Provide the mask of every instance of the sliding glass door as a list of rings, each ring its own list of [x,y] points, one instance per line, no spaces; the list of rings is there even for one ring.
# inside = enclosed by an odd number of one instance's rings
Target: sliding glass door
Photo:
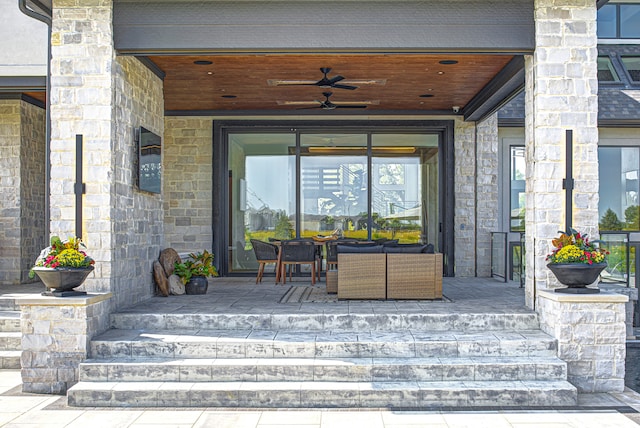
[[[376,240],[396,240],[401,243],[432,243],[437,251],[442,251],[441,220],[441,171],[440,135],[436,133],[378,132],[319,132],[292,129],[278,132],[229,132],[226,137],[228,175],[226,229],[226,273],[255,272],[257,267],[250,241],[314,236],[335,233],[345,237]]]
[[[345,237],[368,239],[366,224],[368,216],[367,151],[367,136],[362,134],[301,134],[300,139],[301,143],[300,170],[301,200],[300,209],[301,215],[300,236],[326,235],[335,232]]]

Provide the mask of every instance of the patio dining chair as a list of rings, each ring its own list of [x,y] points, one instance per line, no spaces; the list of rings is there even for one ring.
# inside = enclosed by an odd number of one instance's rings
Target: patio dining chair
[[[255,239],[251,239],[250,241],[254,251],[256,259],[259,264],[258,273],[256,279],[256,284],[262,281],[264,271],[266,264],[275,263],[276,282],[277,284],[279,277],[278,254],[278,246],[273,244]]]
[[[282,241],[280,247],[280,277],[285,284],[286,282],[286,273],[287,265],[289,268],[289,278],[291,281],[291,275],[292,267],[298,265],[310,265],[312,277],[311,276],[312,284],[315,285],[316,275],[317,271],[319,281],[319,268],[317,268],[318,261],[318,257],[315,243],[310,240],[298,239]]]

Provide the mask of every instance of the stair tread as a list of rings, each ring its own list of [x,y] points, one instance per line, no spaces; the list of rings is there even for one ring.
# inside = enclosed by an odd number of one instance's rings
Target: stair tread
[[[10,310],[6,310],[0,309],[0,320],[3,319],[20,319],[20,316],[21,312],[19,311]]]
[[[20,357],[22,352],[21,350],[0,350],[0,357]]]
[[[172,390],[198,389],[207,390],[236,390],[267,389],[275,391],[279,390],[304,389],[321,390],[334,389],[349,390],[360,389],[374,389],[379,388],[404,390],[408,389],[439,389],[448,390],[464,388],[469,389],[478,388],[485,389],[524,388],[538,391],[542,389],[570,389],[575,390],[574,386],[566,380],[510,380],[506,381],[486,380],[464,380],[460,381],[378,381],[357,382],[327,381],[322,382],[312,381],[265,381],[181,382],[172,381],[164,382],[131,382],[109,381],[80,381],[70,388],[69,391],[94,390]]]
[[[336,357],[283,358],[274,357],[270,358],[173,358],[169,357],[147,358],[91,358],[84,361],[79,365],[141,365],[145,366],[156,365],[205,365],[209,364],[224,365],[288,365],[305,364],[320,365],[341,363],[350,365],[359,364],[405,364],[409,362],[413,364],[525,364],[550,364],[554,363],[565,364],[565,362],[557,357],[551,356],[532,357],[498,356],[493,357],[466,356],[462,357]]]
[[[484,333],[461,332],[419,331],[404,329],[391,332],[373,331],[355,331],[351,332],[337,331],[318,332],[314,331],[266,330],[143,330],[133,330],[111,329],[93,338],[93,341],[118,341],[157,342],[160,338],[165,342],[174,342],[182,340],[197,343],[215,340],[228,341],[234,339],[257,341],[275,341],[280,340],[293,341],[298,340],[306,342],[310,339],[326,342],[373,341],[387,342],[391,339],[421,341],[455,341],[477,341],[483,338],[495,340],[526,340],[539,339],[552,340],[553,338],[540,330],[520,330],[488,331]]]

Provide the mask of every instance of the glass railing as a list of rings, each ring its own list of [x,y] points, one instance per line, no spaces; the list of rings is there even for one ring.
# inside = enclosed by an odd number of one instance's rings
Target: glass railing
[[[629,232],[624,232],[616,231],[614,232],[600,232],[601,247],[606,249],[609,253],[607,260],[608,267],[600,274],[600,282],[610,284],[621,284],[630,287],[631,271],[632,249],[629,244]],[[635,263],[634,265],[634,276],[635,278]],[[635,252],[635,246],[632,251]]]

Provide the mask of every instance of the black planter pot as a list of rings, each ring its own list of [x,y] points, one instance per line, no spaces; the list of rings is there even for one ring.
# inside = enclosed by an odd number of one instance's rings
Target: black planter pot
[[[203,276],[192,276],[190,280],[185,284],[185,293],[189,295],[206,294],[208,287],[208,282],[207,277]]]
[[[547,266],[554,274],[560,283],[569,287],[565,289],[556,289],[555,291],[559,293],[588,294],[592,294],[599,293],[600,290],[596,288],[587,288],[587,286],[595,282],[602,271],[607,265],[606,263],[590,264],[573,263],[559,264],[548,263]]]
[[[81,285],[90,273],[94,270],[93,266],[83,268],[58,268],[34,267],[33,270],[49,291],[42,294],[60,297],[86,295],[86,292],[74,291],[73,289]]]

